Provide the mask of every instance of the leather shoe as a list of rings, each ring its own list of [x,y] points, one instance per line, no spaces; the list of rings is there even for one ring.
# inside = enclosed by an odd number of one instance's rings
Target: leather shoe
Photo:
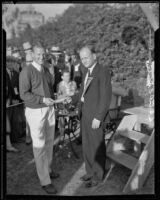
[[[55,179],[60,177],[59,173],[57,173],[53,171],[51,173],[50,171],[50,175],[49,173],[51,179]]]
[[[86,188],[94,187],[98,185],[99,182],[95,180],[91,179],[93,180],[88,181],[85,185]]]
[[[57,191],[53,184],[49,184],[41,187],[44,189],[46,193],[51,194],[56,194],[57,192]]]
[[[89,175],[86,174],[81,177],[80,178],[81,181],[89,181],[92,177]]]

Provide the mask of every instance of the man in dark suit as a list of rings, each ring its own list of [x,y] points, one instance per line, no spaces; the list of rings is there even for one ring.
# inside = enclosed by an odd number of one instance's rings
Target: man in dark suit
[[[83,155],[85,164],[86,174],[80,179],[86,182],[86,187],[92,187],[96,185],[103,180],[105,173],[106,151],[105,144],[104,135],[102,127],[102,124],[109,108],[110,104],[112,91],[111,87],[111,83],[110,74],[106,67],[103,67],[98,64],[95,52],[92,46],[88,45],[83,47],[80,51],[80,56],[82,63],[85,67],[87,71],[85,71],[79,96],[81,108],[82,136],[82,141]]]

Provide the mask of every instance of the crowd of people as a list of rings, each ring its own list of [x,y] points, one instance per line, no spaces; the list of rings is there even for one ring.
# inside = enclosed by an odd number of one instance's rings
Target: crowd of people
[[[51,180],[59,177],[60,175],[52,169],[53,149],[53,145],[56,128],[60,129],[63,134],[65,127],[63,118],[59,118],[58,125],[56,124],[55,105],[62,104],[72,103],[77,106],[79,111],[78,115],[80,120],[80,131],[79,142],[82,143],[83,156],[85,164],[86,174],[81,179],[85,184],[86,188],[95,186],[104,179],[107,170],[110,166],[110,162],[106,162],[106,150],[103,129],[102,125],[108,112],[112,97],[111,74],[106,66],[104,67],[99,64],[94,47],[91,45],[86,45],[81,48],[78,53],[74,50],[61,51],[59,47],[52,46],[50,50],[46,50],[40,43],[33,46],[28,42],[23,43],[23,49],[25,53],[25,59],[22,59],[21,55],[17,48],[7,47],[6,72],[6,102],[7,112],[6,116],[7,144],[6,146],[8,151],[19,152],[11,143],[22,135],[26,135],[26,144],[32,143],[33,151],[37,173],[42,187],[48,194],[55,194],[57,191]]]

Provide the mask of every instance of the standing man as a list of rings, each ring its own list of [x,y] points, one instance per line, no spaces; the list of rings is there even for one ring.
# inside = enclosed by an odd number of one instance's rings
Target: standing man
[[[96,185],[103,180],[105,173],[106,150],[105,145],[104,135],[102,127],[102,122],[103,122],[109,108],[112,93],[111,84],[110,74],[106,67],[99,65],[96,58],[96,54],[92,46],[88,45],[83,47],[80,51],[80,56],[82,63],[86,68],[86,72],[85,72],[80,93],[81,108],[82,134],[82,141],[83,155],[85,164],[86,174],[80,178],[81,180],[86,182],[86,187],[92,187]]]
[[[33,146],[33,151],[37,172],[42,188],[49,194],[55,194],[57,191],[54,186],[51,182],[51,178],[56,178],[60,176],[51,169],[53,150],[53,144],[55,129],[55,113],[53,105],[54,101],[52,99],[52,91],[50,87],[53,87],[54,81],[51,75],[48,70],[44,66],[44,49],[41,45],[37,45],[33,47],[33,62],[22,70],[20,74],[20,97],[24,100],[26,108],[25,112],[26,118],[30,128],[31,135]]]

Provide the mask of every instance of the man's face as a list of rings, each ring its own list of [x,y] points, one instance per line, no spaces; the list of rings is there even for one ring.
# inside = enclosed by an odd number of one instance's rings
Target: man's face
[[[70,79],[70,73],[68,72],[64,72],[62,76],[62,80],[67,83],[69,83]]]
[[[42,65],[44,62],[44,55],[45,53],[43,48],[40,48],[36,47],[35,49],[34,47],[33,56],[34,61],[40,65]]]
[[[91,52],[90,49],[86,48],[85,48],[81,50],[80,53],[80,57],[83,65],[87,68],[93,67],[91,66],[95,63],[96,57],[96,55]]]
[[[71,58],[74,63],[77,59],[76,55],[71,55]]]
[[[58,62],[60,57],[60,55],[59,54],[55,54],[56,62]]]

